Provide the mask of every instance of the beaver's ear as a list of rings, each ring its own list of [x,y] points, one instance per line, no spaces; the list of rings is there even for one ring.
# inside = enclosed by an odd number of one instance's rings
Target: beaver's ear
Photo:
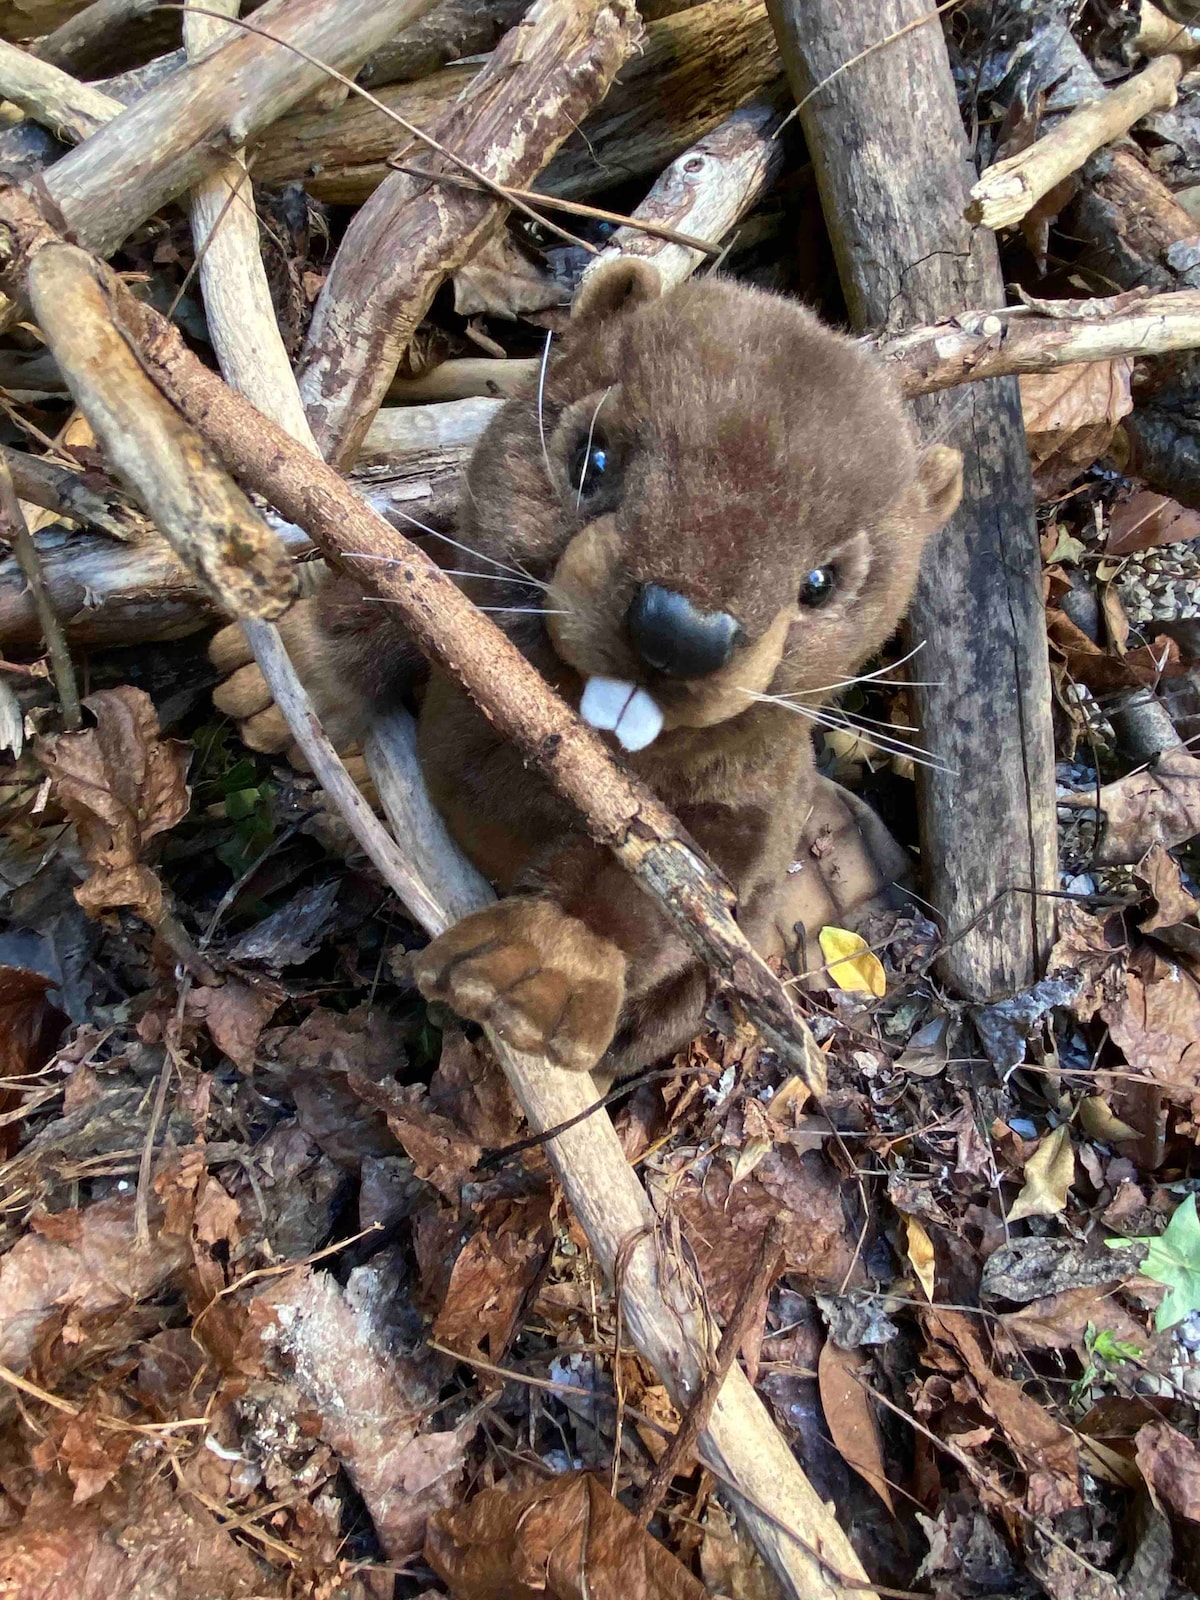
[[[918,469],[918,480],[931,532],[941,528],[957,510],[962,497],[963,481],[963,459],[959,450],[943,445],[934,445],[925,450],[921,457]]]
[[[584,276],[572,303],[571,318],[573,323],[595,320],[606,320],[659,298],[663,291],[660,275],[651,262],[632,256],[617,256],[599,264]]]

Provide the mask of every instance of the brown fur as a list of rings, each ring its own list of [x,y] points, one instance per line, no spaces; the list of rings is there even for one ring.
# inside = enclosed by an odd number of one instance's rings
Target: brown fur
[[[944,447],[920,453],[898,397],[874,360],[798,305],[714,278],[656,297],[646,270],[621,265],[588,286],[548,369],[541,427],[533,392],[510,401],[486,430],[469,468],[454,536],[480,555],[443,548],[441,562],[480,574],[461,583],[482,605],[539,606],[543,591],[496,581],[491,557],[546,583],[545,607],[566,616],[510,616],[497,619],[548,680],[575,705],[589,674],[645,683],[666,715],[662,735],[628,760],[732,879],[748,936],[767,945],[814,772],[807,723],[782,707],[755,702],[748,691],[808,691],[846,677],[894,631],[916,577],[923,542],[957,504],[962,463]],[[417,965],[421,988],[526,1048],[545,1048],[562,1064],[628,1073],[680,1046],[696,1031],[705,998],[704,973],[660,910],[583,830],[567,805],[500,739],[455,683],[432,673],[419,717],[420,754],[432,794],[462,846],[508,897],[436,939]],[[643,582],[682,592],[699,610],[731,613],[744,637],[726,668],[695,681],[662,678],[640,665],[624,625],[629,603]],[[385,612],[331,586],[324,610],[337,674],[353,673],[368,699],[386,698],[411,678],[411,649]],[[568,467],[591,430],[614,464],[581,504]],[[806,573],[833,564],[839,586],[820,610],[797,602]]]

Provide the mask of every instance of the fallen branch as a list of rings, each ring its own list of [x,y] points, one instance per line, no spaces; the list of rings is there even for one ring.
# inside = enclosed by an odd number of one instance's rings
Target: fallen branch
[[[179,42],[179,16],[159,9],[158,0],[93,0],[35,43],[32,54],[70,74],[95,76],[94,68],[112,72],[114,55],[123,55],[128,45],[135,40],[143,50],[166,49]]]
[[[136,541],[154,535],[148,520],[115,491],[105,492],[93,488],[74,472],[26,452],[0,446],[0,458],[11,477],[15,491],[20,499],[122,541]]]
[[[759,99],[736,111],[709,134],[681,154],[662,175],[632,214],[636,220],[668,227],[719,242],[760,199],[783,166],[783,145],[776,135],[784,119],[782,104],[774,99]],[[631,255],[653,262],[666,288],[684,280],[705,260],[704,253],[680,243],[624,228],[617,231],[589,273],[616,254]]]
[[[136,490],[163,535],[218,602],[234,614],[268,619],[285,611],[296,592],[291,564],[283,544],[243,495],[218,469],[207,444],[180,417],[145,375],[135,353],[115,329],[106,306],[104,279],[92,258],[79,248],[51,240],[30,263],[25,285],[35,317],[78,403],[114,467]]]
[[[971,201],[966,211],[967,220],[995,229],[1013,225],[1026,216],[1036,203],[1083,166],[1092,154],[1128,131],[1142,116],[1175,105],[1177,86],[1185,66],[1178,56],[1166,53],[1117,88],[1073,112],[1051,132],[1026,149],[988,169],[971,189]]]
[[[481,194],[394,172],[355,216],[346,231],[316,305],[299,366],[299,388],[320,450],[334,464],[351,462],[395,372],[400,357],[443,282],[479,248],[504,219],[506,211],[493,194]],[[521,25],[506,37],[458,103],[430,130],[442,148],[454,150],[453,174],[468,168],[497,184],[523,184],[533,179],[582,118],[602,99],[616,71],[637,42],[640,25],[631,0],[537,0]]]
[[[433,0],[288,0],[273,13],[271,31],[279,43],[243,31],[202,61],[168,78],[48,170],[45,185],[65,224],[78,240],[102,255],[112,253],[133,228],[227,159],[228,151],[239,147],[327,82],[327,74],[305,56],[338,68],[357,62],[401,26],[427,11]]]
[[[65,72],[10,44],[0,43],[0,94],[60,138],[74,142],[86,140],[125,108],[120,103],[90,85],[80,82]]]
[[[529,0],[439,0],[432,10],[375,51],[357,79],[368,88],[420,79],[457,60],[491,51],[503,33],[519,22],[528,8]]]

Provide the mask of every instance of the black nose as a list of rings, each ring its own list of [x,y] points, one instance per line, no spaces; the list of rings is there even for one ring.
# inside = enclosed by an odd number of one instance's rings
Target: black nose
[[[727,664],[742,636],[742,630],[734,617],[724,612],[701,612],[684,596],[655,584],[644,584],[630,606],[627,619],[632,639],[640,658],[653,669],[673,677],[694,678],[711,674]]]

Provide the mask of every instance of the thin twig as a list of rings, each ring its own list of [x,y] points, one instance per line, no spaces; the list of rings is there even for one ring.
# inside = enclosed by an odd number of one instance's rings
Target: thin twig
[[[694,1453],[698,1436],[705,1426],[726,1377],[777,1272],[783,1247],[785,1229],[781,1217],[775,1216],[769,1221],[740,1292],[738,1301],[721,1337],[714,1365],[697,1391],[667,1449],[657,1464],[641,1494],[637,1510],[639,1520],[644,1527],[655,1514],[681,1464]]]
[[[0,536],[6,540],[12,549],[31,593],[46,646],[66,728],[73,731],[81,727],[81,706],[70,652],[61,623],[54,610],[45,584],[38,553],[15,492],[7,462],[0,457]]]

